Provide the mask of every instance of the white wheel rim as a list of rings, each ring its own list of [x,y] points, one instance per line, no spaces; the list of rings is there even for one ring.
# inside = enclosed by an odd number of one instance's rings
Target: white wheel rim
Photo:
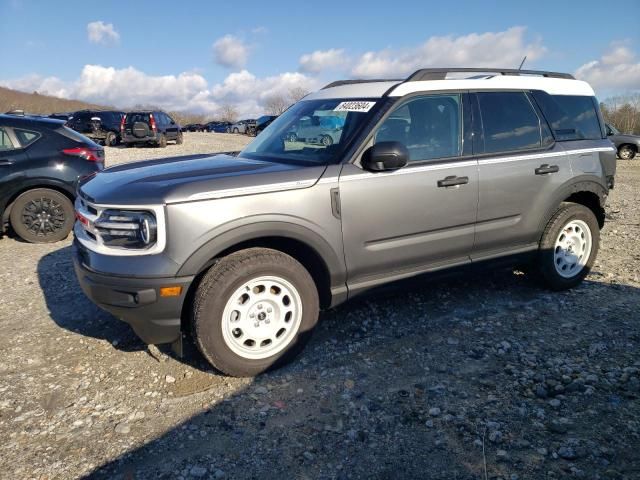
[[[281,277],[271,276],[262,276],[247,281],[230,296],[223,313],[222,322],[222,332],[225,343],[234,353],[244,358],[256,360],[270,357],[284,350],[294,339],[300,327],[302,316],[302,303],[299,293],[291,283]]]
[[[564,226],[557,238],[554,249],[554,265],[558,274],[565,278],[572,278],[581,272],[586,264],[590,256],[592,245],[592,235],[589,227],[583,220],[572,220]]]

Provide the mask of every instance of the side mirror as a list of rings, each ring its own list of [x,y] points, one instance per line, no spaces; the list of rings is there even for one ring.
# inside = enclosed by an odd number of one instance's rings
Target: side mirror
[[[377,143],[365,151],[362,158],[362,165],[364,169],[375,172],[395,170],[403,167],[408,163],[410,154],[405,145],[396,141],[387,141]]]

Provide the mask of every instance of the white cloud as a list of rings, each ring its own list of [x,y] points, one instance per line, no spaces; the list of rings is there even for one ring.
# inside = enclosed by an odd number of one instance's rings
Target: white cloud
[[[222,83],[210,85],[202,75],[192,72],[186,72],[176,75],[152,76],[131,67],[119,69],[97,65],[85,65],[76,81],[66,82],[56,77],[46,77],[31,75],[16,79],[0,81],[0,85],[19,90],[87,101],[98,104],[109,105],[120,108],[129,108],[139,105],[157,106],[170,111],[185,111],[215,115],[223,104],[231,104],[236,108],[241,116],[255,116],[263,113],[266,100],[275,95],[287,95],[292,88],[299,87],[309,90],[318,88],[317,80],[297,72],[288,72],[269,77],[260,78],[245,70],[229,74]]]
[[[226,35],[216,40],[212,47],[215,62],[223,66],[239,68],[246,64],[249,54],[249,47],[238,37],[231,35]]]
[[[539,38],[528,42],[525,37],[526,27],[516,26],[501,32],[474,33],[456,37],[450,35],[429,37],[422,45],[401,49],[389,49],[367,52],[360,57],[352,70],[353,76],[366,78],[383,77],[391,77],[396,78],[405,76],[420,68],[434,66],[499,67],[516,69],[526,54],[528,64],[542,57],[546,51]]]
[[[317,50],[309,54],[302,55],[299,60],[300,70],[304,72],[317,73],[321,72],[321,71],[334,69],[345,66],[347,60],[344,49],[331,49],[327,50]]]
[[[88,40],[92,43],[107,45],[118,43],[120,36],[111,23],[107,24],[102,21],[95,21],[87,24],[87,28]]]
[[[574,74],[576,78],[587,81],[595,89],[600,91],[611,92],[625,90],[640,90],[640,61],[637,60],[635,53],[627,45],[620,43],[612,43],[609,50],[598,60],[591,61],[579,67]]]

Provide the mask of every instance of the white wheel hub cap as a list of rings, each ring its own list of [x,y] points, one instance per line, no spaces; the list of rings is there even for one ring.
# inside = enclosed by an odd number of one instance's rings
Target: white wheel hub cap
[[[286,348],[297,334],[302,320],[302,304],[300,296],[295,287],[285,279],[274,276],[263,276],[247,281],[231,295],[224,309],[222,320],[222,332],[225,343],[234,353],[244,358],[257,360],[271,357]]]
[[[576,276],[585,266],[590,256],[592,245],[592,237],[590,229],[584,221],[580,220],[572,220],[564,226],[557,238],[554,249],[554,263],[557,273],[564,278],[570,278]]]

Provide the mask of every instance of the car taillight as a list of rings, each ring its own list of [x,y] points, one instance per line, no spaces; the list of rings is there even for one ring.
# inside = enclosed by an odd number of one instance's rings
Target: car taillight
[[[88,161],[97,162],[103,162],[103,152],[99,149],[94,149],[86,147],[76,147],[62,150],[62,153],[66,155],[79,157],[84,159]]]
[[[156,132],[157,132],[157,129],[155,120],[152,114],[149,115],[150,119],[150,125],[153,131]]]
[[[120,128],[121,132],[124,133],[125,127],[125,123],[126,115],[123,115],[122,119],[121,117]]]

